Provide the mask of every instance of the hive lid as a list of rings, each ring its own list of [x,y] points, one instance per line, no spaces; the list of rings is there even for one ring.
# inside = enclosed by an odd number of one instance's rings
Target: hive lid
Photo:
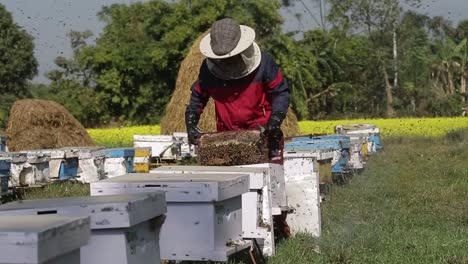
[[[284,157],[285,159],[290,158],[314,158],[319,161],[324,160],[329,160],[333,159],[334,155],[334,151],[330,149],[320,149],[312,150],[300,149],[296,150],[285,151],[284,153]]]
[[[250,189],[260,189],[266,184],[266,180],[265,175],[269,174],[267,168],[260,168],[252,167],[248,168],[225,166],[162,166],[157,168],[150,171],[152,173],[162,173],[166,174],[169,173],[192,174],[217,174],[215,173],[224,174],[249,174]]]
[[[113,149],[107,149],[106,153],[106,157],[112,158],[127,157],[131,157],[135,156],[135,148],[115,148]]]
[[[90,221],[88,217],[70,217],[54,215],[42,215],[40,216],[0,216],[0,247],[2,251],[0,258],[0,263],[44,263],[54,258],[74,251],[87,244],[90,237]]]
[[[166,207],[165,196],[163,192],[152,192],[150,193],[138,193],[119,195],[115,195],[91,197],[90,196],[84,197],[32,200],[25,200],[10,203],[0,206],[0,215],[34,215],[55,214],[67,216],[91,216],[91,229],[99,229],[122,228],[130,227],[158,216],[163,215],[166,211]]]
[[[108,179],[99,182],[91,183],[91,191],[92,195],[105,194],[112,191],[116,193],[119,188],[120,192],[117,193],[134,192],[145,192],[157,190],[166,192],[166,200],[169,202],[206,202],[221,201],[238,196],[249,191],[249,174],[190,174],[176,173],[172,174],[152,173],[134,173]]]
[[[106,149],[102,147],[66,147],[60,149],[66,151],[70,152],[74,152],[78,153],[79,158],[82,159],[87,159],[100,157],[104,157],[106,154]]]
[[[329,149],[334,150],[349,149],[350,147],[350,141],[348,137],[348,140],[321,140],[301,141],[297,141],[289,142],[285,144],[285,151],[299,150],[322,149]]]

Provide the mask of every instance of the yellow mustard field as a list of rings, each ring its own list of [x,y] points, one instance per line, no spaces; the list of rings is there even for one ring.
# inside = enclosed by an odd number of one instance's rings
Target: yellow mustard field
[[[445,135],[447,132],[464,128],[468,128],[468,118],[459,117],[453,118],[414,118],[392,119],[363,119],[343,120],[321,121],[301,121],[299,124],[302,134],[333,134],[335,125],[362,123],[374,124],[381,129],[381,133],[382,137],[414,136],[435,137]],[[109,147],[128,147],[133,145],[133,135],[158,135],[160,132],[160,128],[157,124],[153,126],[138,126],[104,129],[88,129],[89,133],[96,143],[98,145]]]
[[[117,128],[95,129],[89,129],[87,130],[90,135],[93,139],[97,145],[111,148],[114,147],[129,147],[133,146],[133,135],[160,135],[160,128],[157,124],[153,126],[141,126],[121,127]]]
[[[382,137],[408,136],[412,136],[435,137],[445,135],[447,132],[464,128],[468,128],[468,118],[464,117],[457,117],[453,118],[414,118],[392,119],[364,119],[344,120],[322,121],[300,121],[300,129],[303,134],[317,134],[324,133],[329,134],[334,133],[334,127],[338,125],[364,123],[373,124],[380,128]]]

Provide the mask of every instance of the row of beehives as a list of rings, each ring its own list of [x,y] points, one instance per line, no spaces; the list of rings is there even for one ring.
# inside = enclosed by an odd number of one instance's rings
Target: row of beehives
[[[6,138],[0,135],[0,195],[7,192],[9,187],[42,185],[57,180],[76,180],[80,182],[88,183],[133,172],[148,172],[152,161],[159,162],[174,162],[178,160],[195,156],[193,146],[189,146],[186,133],[175,133],[170,136],[134,135],[134,148],[127,148],[107,149],[100,147],[75,147],[56,149],[35,150],[18,152],[8,152],[6,146]]]
[[[289,212],[288,221],[293,233],[308,232],[315,236],[320,236],[320,215],[319,180],[329,170],[320,168],[320,164],[331,163],[334,148],[338,148],[340,154],[345,153],[347,148],[342,139],[338,145],[314,148],[309,143],[305,149],[300,148],[293,142],[321,141],[323,138],[296,138],[291,142],[286,144],[285,167],[274,164],[262,164],[247,166],[243,168],[231,167],[181,166],[164,166],[151,171],[156,174],[132,174],[91,183],[91,195],[109,195],[161,191],[166,192],[167,206],[167,218],[161,230],[160,251],[162,259],[173,260],[209,260],[224,261],[232,254],[257,243],[265,255],[274,255],[275,250],[274,241],[273,217],[285,212]],[[28,210],[33,214],[70,214],[81,210],[63,210],[59,208],[73,205],[91,214],[91,223],[96,219],[95,231],[111,220],[101,214],[121,210],[111,206],[113,196],[26,202],[0,207],[0,212],[8,210],[7,214]],[[99,262],[104,263],[158,263],[159,259],[144,257],[132,262],[128,262],[125,255],[113,258],[112,254],[100,254]],[[96,236],[89,244],[103,252],[115,252],[107,245],[116,245],[119,241],[117,235],[113,238]],[[363,147],[378,143],[376,129],[358,136]],[[142,255],[144,245],[140,243],[131,245],[127,244],[117,250],[125,252],[127,247],[138,256]],[[85,262],[83,259],[98,257],[87,252],[80,263],[98,263],[97,261]],[[94,203],[99,203],[101,210],[96,210]],[[107,246],[105,251],[97,246]],[[289,149],[292,143],[295,149]],[[100,230],[95,234],[104,234]],[[139,237],[135,231],[135,240]],[[148,210],[142,206],[142,210]],[[112,233],[111,227],[108,231]]]
[[[31,186],[42,185],[57,180],[69,180],[71,179],[86,183],[117,176],[132,172],[135,166],[147,165],[147,158],[138,156],[148,156],[149,149],[122,148],[116,149],[107,149],[100,147],[78,147],[76,148],[67,148],[55,149],[35,150],[19,152],[0,152],[0,178],[3,184],[2,192],[8,191],[8,187]]]

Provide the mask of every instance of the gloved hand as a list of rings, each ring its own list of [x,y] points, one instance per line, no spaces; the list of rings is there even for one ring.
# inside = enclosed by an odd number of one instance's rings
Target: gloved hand
[[[268,145],[270,158],[273,158],[278,156],[280,152],[281,148],[281,141],[283,137],[283,134],[281,130],[281,125],[286,115],[284,112],[273,112],[268,122],[265,127],[265,134],[267,137],[268,141]]]
[[[187,107],[185,114],[186,127],[187,131],[189,144],[196,145],[198,145],[198,141],[201,135],[201,131],[198,127],[198,126],[200,115],[198,111],[194,111],[188,108]]]

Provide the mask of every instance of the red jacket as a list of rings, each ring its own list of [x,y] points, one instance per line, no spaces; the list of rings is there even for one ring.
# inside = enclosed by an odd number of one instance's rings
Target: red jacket
[[[188,107],[193,110],[197,111],[201,114],[210,97],[214,99],[216,112],[217,128],[219,132],[223,131],[257,129],[257,124],[264,126],[267,123],[272,111],[280,111],[286,113],[288,110],[290,98],[288,85],[286,81],[283,77],[282,73],[269,54],[262,53],[261,63],[255,71],[248,75],[242,78],[233,80],[224,80],[217,77],[210,72],[205,60],[201,67],[198,79],[192,86],[192,93],[190,103]]]

